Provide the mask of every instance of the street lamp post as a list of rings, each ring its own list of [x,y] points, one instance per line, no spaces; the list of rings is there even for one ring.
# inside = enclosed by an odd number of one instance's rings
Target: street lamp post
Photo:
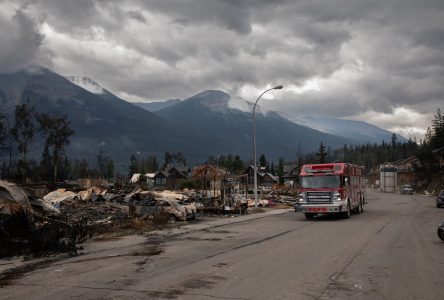
[[[254,164],[254,193],[255,205],[256,209],[258,206],[257,185],[257,165],[256,160],[257,162],[256,155],[257,157],[256,150],[256,138],[255,117],[255,109],[258,102],[261,97],[266,93],[271,90],[276,89],[281,89],[284,87],[281,85],[279,85],[272,88],[265,90],[257,99],[253,107],[253,144]]]

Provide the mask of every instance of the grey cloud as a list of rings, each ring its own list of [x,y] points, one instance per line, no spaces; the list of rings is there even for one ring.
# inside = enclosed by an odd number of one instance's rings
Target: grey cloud
[[[127,13],[130,18],[131,16],[131,18],[143,23],[146,23],[147,21],[147,20],[141,12],[137,11],[128,11]]]
[[[0,73],[4,73],[14,71],[26,66],[33,62],[39,54],[39,48],[42,44],[43,36],[38,32],[35,21],[27,15],[21,10],[17,10],[12,18],[13,19],[2,19],[0,14],[0,26],[2,29],[0,36],[1,43],[0,50]]]
[[[117,93],[153,100],[175,98],[185,98],[206,89],[222,89],[236,94],[246,86],[252,86],[258,89],[273,83],[302,86],[309,80],[320,81],[320,91],[305,91],[300,94],[289,91],[281,91],[274,101],[264,102],[263,106],[296,114],[321,114],[339,117],[358,115],[366,111],[393,113],[398,107],[405,107],[431,116],[444,99],[442,84],[444,80],[444,2],[440,0],[328,0],[275,1],[235,0],[186,0],[180,1],[158,0],[142,1],[42,0],[28,2],[23,18],[29,21],[31,15],[42,20],[61,36],[47,36],[44,43],[33,25],[0,19],[0,25],[5,24],[6,28],[30,28],[22,32],[16,31],[16,37],[32,47],[20,47],[31,51],[21,61],[53,62],[55,69],[64,73],[90,76],[107,88]],[[0,55],[10,49],[2,43]],[[26,35],[32,35],[32,29],[37,35],[30,39]]]
[[[66,32],[72,32],[79,28],[87,28],[99,21],[100,15],[95,4],[95,1],[91,0],[78,0],[74,1],[64,0],[42,0],[40,1],[33,1],[29,3],[29,7],[34,9],[44,17],[61,31]]]
[[[141,5],[143,5],[149,10],[168,15],[177,22],[187,25],[189,24],[210,23],[232,30],[240,34],[249,34],[251,31],[250,17],[248,7],[244,1],[212,1],[200,0],[178,1],[172,1],[154,0],[147,2],[141,1]]]

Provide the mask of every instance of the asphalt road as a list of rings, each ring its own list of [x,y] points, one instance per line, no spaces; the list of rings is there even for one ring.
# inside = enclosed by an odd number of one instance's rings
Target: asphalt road
[[[3,286],[0,290],[0,299],[246,299],[444,299],[444,243],[436,236],[436,228],[439,220],[444,219],[444,209],[435,208],[434,198],[414,195],[387,194],[369,191],[364,214],[354,215],[348,220],[329,217],[321,217],[306,221],[302,214],[293,212],[240,222],[174,236],[162,235],[153,236],[146,240],[142,237],[116,242],[112,246],[102,247],[96,243],[89,246],[90,254],[64,260],[42,263],[10,274],[10,278],[3,279]]]

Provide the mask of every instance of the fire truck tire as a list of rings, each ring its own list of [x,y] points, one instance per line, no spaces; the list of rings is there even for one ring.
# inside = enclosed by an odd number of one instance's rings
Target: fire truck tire
[[[346,211],[342,213],[343,218],[345,219],[349,219],[351,215],[351,211],[350,202],[347,202],[347,209]]]
[[[305,213],[305,218],[307,219],[311,219],[316,215],[313,213]]]
[[[363,198],[362,201],[360,203],[360,213],[363,213],[364,211],[365,200]]]
[[[363,204],[364,206],[363,201],[364,200],[360,199],[358,205],[358,207],[356,209],[356,213],[359,214],[363,213]]]

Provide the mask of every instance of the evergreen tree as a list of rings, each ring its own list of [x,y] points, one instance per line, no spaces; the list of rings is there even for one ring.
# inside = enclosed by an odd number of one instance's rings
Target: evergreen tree
[[[424,143],[426,144],[430,144],[432,140],[433,135],[432,132],[432,131],[430,127],[428,127],[425,134],[424,139]]]
[[[1,114],[0,115],[0,149],[4,143],[5,144],[7,137],[7,131],[8,133],[6,122],[6,117]]]
[[[8,119],[4,116],[0,114],[0,157],[3,151],[10,153],[9,154],[9,165],[5,162],[3,162],[1,173],[3,178],[10,177],[11,177],[12,173],[13,165],[13,154],[11,128],[9,127],[9,123]]]
[[[430,139],[431,146],[436,149],[437,148],[439,148],[444,147],[444,115],[442,115],[440,109],[438,108],[437,112],[434,116],[433,120],[432,121],[432,131]]]
[[[265,167],[267,166],[267,162],[266,158],[264,154],[261,154],[259,158],[259,164],[261,167]]]
[[[146,170],[148,173],[152,173],[156,172],[159,168],[159,164],[157,159],[155,155],[149,155],[146,161]]]
[[[302,152],[301,145],[301,144],[299,141],[298,148],[296,155],[296,160],[298,171],[300,171],[302,166],[304,162],[304,156]]]
[[[177,152],[173,154],[173,161],[175,165],[182,165],[184,168],[187,164],[187,161],[185,157],[182,152]]]
[[[40,126],[41,131],[45,138],[45,148],[48,148],[49,156],[50,156],[53,169],[54,183],[57,179],[58,166],[60,165],[60,161],[63,160],[64,153],[64,149],[70,142],[69,138],[75,133],[70,127],[70,123],[66,116],[57,115],[39,114],[38,119]]]
[[[324,146],[322,140],[320,146],[320,147],[317,153],[316,154],[319,160],[319,163],[325,163],[326,161],[327,155],[328,157],[328,152],[326,151],[326,147]]]
[[[171,164],[173,160],[173,155],[169,153],[171,152],[166,151],[164,154],[164,160],[163,164],[162,169],[164,169]]]
[[[235,155],[232,167],[230,170],[231,171],[236,174],[240,173],[243,169],[244,168],[244,164],[239,155]]]
[[[41,176],[45,179],[50,178],[52,169],[51,158],[49,151],[49,148],[46,144],[42,153],[42,158],[40,162],[40,170]]]
[[[15,106],[15,120],[13,128],[11,130],[11,134],[18,146],[18,150],[21,154],[21,158],[19,161],[19,169],[22,176],[23,182],[25,179],[28,166],[27,163],[27,158],[28,148],[33,138],[36,131],[35,116],[34,108],[30,106],[28,102]]]
[[[278,163],[277,172],[276,172],[279,177],[279,183],[283,183],[284,166],[284,158],[281,157],[278,159]]]
[[[112,159],[109,159],[106,163],[106,168],[105,177],[108,178],[114,178],[115,172],[115,168],[114,163]]]
[[[107,164],[109,159],[105,154],[103,148],[100,148],[97,155],[96,156],[98,172],[100,177],[103,178],[105,177],[106,167],[107,169]]]
[[[129,173],[129,177],[133,177],[131,176],[136,173],[140,173],[139,170],[139,163],[137,158],[133,153],[130,157]]]
[[[393,133],[391,138],[391,142],[392,148],[396,148],[398,143],[398,139],[396,134],[394,133]]]
[[[83,159],[79,161],[79,178],[86,178],[88,177],[90,173],[90,169],[88,161],[85,159]]]
[[[206,161],[205,163],[208,164],[215,165],[219,164],[218,163],[217,157],[216,159],[213,155],[210,155]]]

